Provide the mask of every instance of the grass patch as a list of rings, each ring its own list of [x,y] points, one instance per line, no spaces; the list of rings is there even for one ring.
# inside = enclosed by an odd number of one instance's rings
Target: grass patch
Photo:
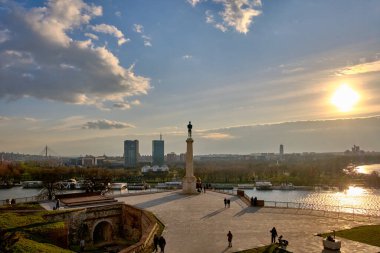
[[[54,252],[67,253],[71,253],[74,251],[67,250],[48,243],[42,243],[27,239],[27,238],[20,237],[20,240],[16,243],[12,249],[13,249],[14,253],[49,253]]]
[[[335,234],[337,236],[351,240],[375,246],[380,247],[380,225],[368,225],[364,226],[360,226],[345,230],[336,231]],[[328,237],[326,236],[331,235],[334,233],[327,233],[320,235],[323,237]]]
[[[32,202],[30,203],[23,203],[12,205],[6,205],[0,206],[0,211],[15,210],[44,210],[41,206],[41,205],[36,202]]]
[[[73,252],[57,246],[58,245],[65,246],[63,238],[65,238],[67,233],[65,229],[65,222],[61,221],[52,221],[44,217],[49,211],[40,211],[38,210],[30,212],[21,210],[10,209],[12,210],[3,210],[0,213],[0,228],[1,228],[9,232],[16,232],[20,240],[12,247],[14,253],[23,252],[33,253],[48,252]],[[35,210],[35,207],[28,205],[27,210]],[[57,244],[57,245],[53,245],[52,243]]]

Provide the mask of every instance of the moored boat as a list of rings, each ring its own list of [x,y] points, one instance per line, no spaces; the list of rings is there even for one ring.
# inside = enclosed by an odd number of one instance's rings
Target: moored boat
[[[272,190],[273,188],[272,183],[268,181],[256,181],[255,186],[256,186],[256,190]]]

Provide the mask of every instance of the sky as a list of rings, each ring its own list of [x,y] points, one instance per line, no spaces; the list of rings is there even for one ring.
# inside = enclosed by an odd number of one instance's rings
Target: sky
[[[185,153],[188,121],[193,122],[194,154],[244,154],[266,152],[278,152],[280,143],[285,146],[285,152],[327,152],[344,151],[355,144],[368,151],[380,151],[380,142],[376,141],[380,132],[380,1],[374,0],[299,1],[249,0],[125,0],[91,1],[74,0],[18,1],[0,0],[0,151],[39,154],[47,144],[57,155],[123,155],[123,140],[140,140],[140,154],[152,154],[152,141],[162,133],[165,144],[165,152]]]

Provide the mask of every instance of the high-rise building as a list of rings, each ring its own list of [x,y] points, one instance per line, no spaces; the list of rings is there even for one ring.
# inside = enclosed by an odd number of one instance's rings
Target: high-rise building
[[[162,139],[162,135],[160,135],[160,140],[153,140],[152,143],[152,165],[156,165],[161,166],[164,164],[164,142]]]
[[[139,141],[137,140],[125,140],[124,143],[124,166],[127,167],[132,168],[137,166],[139,154]]]
[[[282,158],[284,154],[284,145],[282,144],[280,144],[280,148],[279,153]]]

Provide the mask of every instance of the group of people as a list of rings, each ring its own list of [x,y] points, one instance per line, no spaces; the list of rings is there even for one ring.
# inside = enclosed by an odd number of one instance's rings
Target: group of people
[[[9,205],[15,205],[16,204],[16,200],[14,199],[6,199],[6,203]]]
[[[251,202],[251,206],[256,206],[257,204],[257,197],[253,198],[254,197],[251,197],[250,202]]]
[[[230,207],[230,199],[224,198],[224,204],[225,208],[228,207]]]
[[[160,248],[160,252],[163,253],[164,253],[164,250],[166,245],[166,241],[164,237],[162,236],[157,236],[155,233],[153,241],[154,245],[154,252],[157,252],[158,251],[158,247]]]

